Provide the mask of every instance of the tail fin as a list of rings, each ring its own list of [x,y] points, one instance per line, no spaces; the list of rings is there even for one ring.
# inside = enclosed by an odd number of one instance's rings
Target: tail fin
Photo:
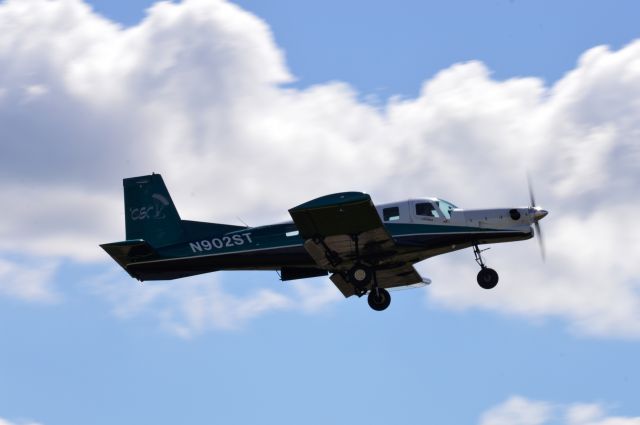
[[[126,240],[143,239],[153,246],[159,247],[179,242],[184,240],[184,230],[178,213],[160,174],[150,175],[123,179],[125,207]]]

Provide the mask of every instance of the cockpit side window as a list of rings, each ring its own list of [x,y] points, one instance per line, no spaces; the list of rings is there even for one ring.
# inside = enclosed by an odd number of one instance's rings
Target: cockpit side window
[[[440,209],[444,215],[447,219],[450,219],[452,209],[458,208],[456,206],[446,201],[442,200],[438,200],[438,204]]]
[[[384,221],[396,221],[400,219],[400,216],[399,207],[390,207],[388,208],[384,208],[383,211],[383,217]]]
[[[430,203],[418,203],[416,204],[415,205],[415,209],[416,215],[421,216],[435,217],[439,217],[439,215],[437,211],[434,206]]]

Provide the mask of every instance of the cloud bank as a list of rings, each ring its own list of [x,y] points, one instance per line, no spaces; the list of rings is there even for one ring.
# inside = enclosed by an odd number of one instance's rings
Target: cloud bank
[[[543,401],[532,400],[519,396],[512,396],[500,404],[490,408],[480,415],[478,425],[607,425],[640,425],[640,417],[614,416],[609,414],[606,407],[599,403],[576,403],[564,405]],[[39,423],[31,421],[11,421],[0,417],[0,425],[39,425]]]
[[[0,418],[0,425],[41,425],[41,424],[36,422],[30,421],[20,421],[14,422],[16,421],[10,421],[1,417]]]
[[[482,414],[479,425],[537,425],[552,424],[575,425],[640,425],[640,417],[608,416],[605,407],[598,403],[576,403],[569,405],[559,405],[543,401],[530,400],[519,396],[513,396],[504,402],[488,410]]]
[[[347,83],[330,82],[301,89],[286,85],[294,80],[266,22],[224,0],[188,0],[179,4],[157,3],[140,24],[126,29],[98,15],[79,0],[9,0],[0,4],[0,138],[0,195],[4,205],[0,231],[0,255],[5,269],[17,266],[13,256],[30,259],[27,268],[47,282],[59,261],[108,262],[97,244],[124,237],[120,178],[161,171],[183,218],[234,223],[237,215],[254,225],[287,218],[287,208],[314,197],[335,191],[365,190],[378,202],[424,195],[439,195],[467,208],[527,204],[525,169],[533,175],[539,202],[552,212],[543,223],[548,247],[548,262],[541,264],[533,241],[496,248],[488,254],[488,262],[501,273],[501,284],[493,291],[484,293],[475,286],[475,265],[469,252],[427,261],[419,268],[435,281],[428,291],[430,304],[453,309],[481,308],[530,318],[561,317],[576,331],[590,335],[640,338],[640,247],[633,220],[640,203],[635,193],[640,182],[640,40],[616,51],[600,45],[582,54],[575,68],[550,87],[534,76],[497,81],[481,62],[456,63],[425,82],[416,99],[391,98],[382,105],[369,105]],[[0,294],[42,300],[42,286],[34,283],[32,295],[19,292],[17,281],[2,279]],[[241,307],[227,307],[247,319],[306,299],[273,297],[262,310],[243,316]],[[208,328],[185,312],[181,320],[189,330]],[[192,297],[192,301],[207,304],[206,288]],[[244,301],[262,303],[267,290]],[[204,316],[217,315],[217,306]]]
[[[224,284],[219,280],[220,275],[191,277],[184,279],[180,283],[158,284],[149,283],[132,285],[122,281],[121,270],[113,269],[88,284],[95,292],[108,300],[112,305],[114,314],[121,319],[125,319],[143,315],[153,316],[164,330],[181,338],[190,339],[210,330],[237,330],[243,328],[251,320],[268,313],[285,312],[296,312],[304,314],[315,314],[343,297],[330,282],[302,281],[295,285],[287,285],[286,289],[273,289],[273,279],[264,278],[252,283],[244,273],[244,293],[232,293],[225,289]]]

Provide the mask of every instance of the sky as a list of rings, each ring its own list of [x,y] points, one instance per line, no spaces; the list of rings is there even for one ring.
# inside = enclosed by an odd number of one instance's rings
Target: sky
[[[640,172],[640,38],[638,2],[565,1],[337,2],[187,0],[177,3],[143,1],[7,0],[0,2],[0,280],[0,425],[150,423],[401,423],[621,425],[640,424],[640,233],[635,228]],[[393,292],[391,307],[382,313],[371,311],[364,299],[344,298],[326,277],[282,283],[274,272],[222,272],[168,282],[136,282],[114,263],[97,245],[124,239],[121,178],[161,172],[183,219],[257,225],[287,220],[287,209],[326,193],[361,189],[379,203],[419,196],[441,196],[464,208],[527,206],[527,172],[532,176],[538,203],[551,212],[542,222],[548,257],[543,263],[535,240],[492,246],[484,258],[501,276],[497,288],[485,292],[474,283],[477,267],[469,250],[429,259],[416,267],[434,282],[425,288]]]

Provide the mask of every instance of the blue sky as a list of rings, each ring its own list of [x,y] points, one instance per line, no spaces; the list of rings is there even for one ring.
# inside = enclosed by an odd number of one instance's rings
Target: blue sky
[[[463,0],[452,2],[418,2],[410,0],[396,1],[393,5],[383,2],[344,2],[331,0],[324,2],[268,1],[243,0],[236,3],[266,20],[273,31],[277,42],[285,50],[288,65],[302,86],[334,80],[346,81],[367,94],[415,96],[424,80],[454,63],[479,59],[489,66],[495,78],[501,79],[517,76],[536,76],[552,82],[574,67],[579,54],[596,45],[605,44],[618,49],[638,36],[635,21],[636,4],[632,1],[617,1],[614,6],[595,1],[516,1],[502,0],[482,2]],[[91,3],[97,11],[126,25],[132,25],[144,18],[144,10],[154,2],[143,0],[130,1],[126,6],[118,2],[98,0]]]
[[[195,0],[174,6],[165,4],[145,12],[152,2],[91,2],[95,14],[77,0],[0,2],[0,95],[1,196],[7,201],[0,237],[0,424],[223,423],[335,423],[604,424],[617,418],[622,425],[640,422],[640,293],[638,232],[632,232],[638,198],[628,195],[640,182],[637,114],[640,107],[640,32],[634,19],[640,7],[632,1],[608,5],[598,2],[396,2],[393,6],[367,2],[235,2]],[[123,238],[121,178],[154,171],[162,173],[183,218],[237,223],[237,215],[255,225],[282,220],[290,207],[330,191],[364,190],[381,202],[412,196],[439,195],[468,208],[527,203],[525,169],[533,173],[539,202],[552,212],[543,223],[550,257],[542,264],[534,241],[493,248],[486,257],[502,275],[498,289],[484,292],[477,288],[471,251],[425,261],[419,270],[435,282],[427,288],[395,292],[388,311],[373,313],[362,299],[342,299],[327,278],[281,284],[274,273],[221,273],[166,283],[136,283],[106,257],[96,245]]]

